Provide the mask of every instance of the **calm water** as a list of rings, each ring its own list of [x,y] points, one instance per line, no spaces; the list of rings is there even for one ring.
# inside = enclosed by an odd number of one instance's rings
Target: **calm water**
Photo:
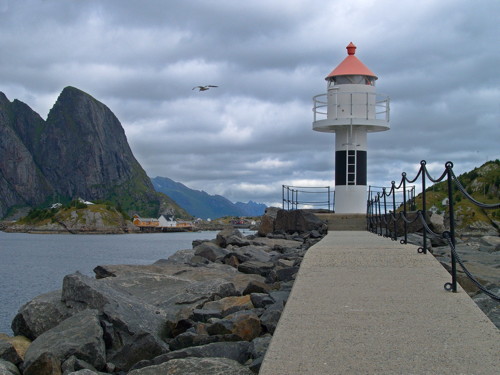
[[[89,276],[94,276],[93,270],[97,265],[116,264],[150,264],[161,258],[167,258],[179,249],[192,249],[192,241],[196,239],[214,239],[218,232],[214,231],[206,232],[180,233],[136,234],[112,235],[63,235],[53,234],[49,235],[35,234],[8,233],[0,232],[0,333],[12,334],[10,326],[13,318],[21,306],[38,295],[55,290],[61,289],[63,277],[68,274],[78,271]]]

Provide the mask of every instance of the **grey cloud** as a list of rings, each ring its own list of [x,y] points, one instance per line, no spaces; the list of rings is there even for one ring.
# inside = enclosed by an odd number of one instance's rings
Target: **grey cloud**
[[[377,91],[391,96],[391,131],[369,135],[368,178],[373,185],[388,184],[403,172],[414,170],[424,158],[434,167],[453,159],[458,172],[470,169],[489,159],[499,158],[498,138],[500,79],[496,71],[500,61],[500,53],[497,47],[499,1],[485,0],[481,6],[465,1],[396,2],[383,0],[373,2],[338,0],[327,3],[318,0],[264,1],[145,1],[122,0],[65,2],[33,0],[25,2],[2,0],[0,4],[0,47],[3,52],[0,61],[0,90],[10,98],[24,101],[44,117],[63,88],[68,85],[76,86],[106,104],[122,122],[134,154],[150,176],[165,176],[212,194],[225,194],[230,200],[273,202],[281,200],[281,184],[296,181],[333,183],[335,135],[312,131],[312,96],[325,92],[325,77],[346,55],[345,46],[352,40],[358,47],[356,55],[379,76]],[[200,93],[191,89],[200,84],[217,84],[219,88]]]

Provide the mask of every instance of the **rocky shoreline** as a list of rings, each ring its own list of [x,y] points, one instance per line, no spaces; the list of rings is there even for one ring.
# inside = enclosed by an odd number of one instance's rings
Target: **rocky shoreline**
[[[0,336],[0,373],[32,375],[55,374],[185,374],[256,374],[286,302],[302,259],[308,248],[319,241],[327,232],[326,225],[310,212],[271,209],[263,216],[258,236],[243,236],[237,229],[226,229],[218,233],[216,240],[194,240],[192,249],[180,250],[169,258],[158,261],[149,266],[115,265],[111,266],[101,265],[93,269],[97,277],[93,278],[77,273],[67,275],[63,281],[62,289],[39,296],[21,307],[11,324],[15,337]]]
[[[230,374],[247,375],[257,373],[287,300],[301,262],[308,248],[319,241],[327,232],[326,225],[310,212],[270,209],[262,218],[257,235],[245,236],[233,228],[221,230],[215,239],[193,241],[191,249],[180,250],[167,259],[161,259],[151,265],[99,265],[94,269],[95,279],[75,272],[63,279],[62,289],[39,296],[20,308],[12,323],[13,337],[0,334],[0,374],[12,375],[77,374],[83,375],[102,374]],[[490,291],[498,294],[500,290],[500,240],[498,236],[466,237],[457,241],[457,249],[470,269]],[[463,272],[459,272],[459,282],[491,320],[500,328],[500,305],[469,284]],[[449,248],[439,239],[432,239],[430,250],[445,268],[449,268]],[[418,233],[409,234],[409,242],[420,245],[422,239]]]

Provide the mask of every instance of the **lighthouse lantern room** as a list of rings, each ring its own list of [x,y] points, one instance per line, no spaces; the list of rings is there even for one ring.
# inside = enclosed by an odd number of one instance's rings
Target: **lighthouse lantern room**
[[[313,130],[323,132],[336,133],[335,142],[335,213],[366,213],[367,193],[367,133],[389,130],[389,98],[376,94],[375,83],[378,77],[355,56],[356,47],[352,42],[346,47],[348,55],[325,79],[327,83],[327,93],[314,96],[314,111]]]

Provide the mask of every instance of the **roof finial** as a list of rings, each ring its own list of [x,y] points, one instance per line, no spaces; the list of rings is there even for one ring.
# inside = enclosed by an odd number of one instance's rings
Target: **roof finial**
[[[350,55],[354,55],[355,53],[356,47],[351,41],[350,43],[346,48],[349,56]]]

